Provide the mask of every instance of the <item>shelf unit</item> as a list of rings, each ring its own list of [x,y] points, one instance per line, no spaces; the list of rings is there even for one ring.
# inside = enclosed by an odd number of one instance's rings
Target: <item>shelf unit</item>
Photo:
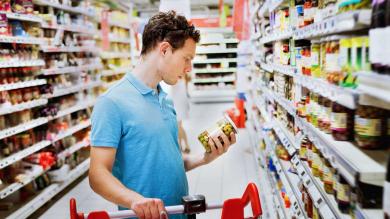
[[[103,64],[99,55],[100,50],[96,47],[93,41],[97,31],[89,20],[95,16],[95,8],[80,2],[80,7],[74,7],[45,0],[33,0],[33,5],[40,5],[39,10],[49,7],[49,14],[52,8],[76,15],[71,17],[72,25],[62,25],[52,24],[39,16],[13,13],[6,13],[8,20],[17,20],[25,23],[24,28],[33,23],[37,23],[37,27],[44,31],[58,32],[53,39],[28,37],[0,36],[0,46],[9,46],[10,43],[27,47],[39,48],[42,59],[27,60],[18,56],[7,59],[3,58],[0,62],[0,68],[12,68],[33,67],[28,70],[34,72],[33,76],[29,77],[28,81],[24,81],[0,85],[0,92],[11,92],[18,89],[25,91],[33,90],[29,88],[41,87],[41,94],[39,99],[35,99],[13,105],[7,102],[0,105],[0,116],[6,118],[17,112],[33,109],[32,114],[40,115],[38,112],[57,103],[59,99],[54,99],[55,97],[68,98],[64,96],[75,94],[76,103],[68,108],[63,107],[55,116],[32,118],[26,122],[0,130],[0,140],[5,142],[16,137],[16,135],[29,133],[34,128],[42,126],[42,133],[45,129],[45,125],[68,119],[70,114],[85,110],[86,116],[95,103],[99,92],[97,88],[103,85],[100,75]],[[69,172],[65,180],[59,183],[53,182],[35,196],[25,197],[19,201],[13,201],[11,210],[0,210],[0,218],[26,218],[50,200],[87,171],[89,167],[89,158]],[[46,134],[42,141],[36,142],[30,142],[30,146],[11,151],[11,154],[1,154],[0,169],[3,173],[8,168],[15,168],[24,163],[31,165],[26,158],[41,151],[51,150],[53,145],[82,131],[90,128],[91,124],[88,119],[79,122],[64,130],[60,131],[56,134],[52,132]],[[18,196],[17,191],[29,184],[34,182],[36,178],[51,172],[50,168],[44,169],[39,165],[33,165],[34,167],[31,172],[25,172],[23,177],[13,183],[9,182],[6,187],[2,187],[0,191],[0,202],[8,202],[11,195],[13,200]],[[44,63],[54,55],[53,53],[67,53],[61,61],[67,59],[71,56],[77,59],[78,66],[54,67],[47,69],[43,66],[58,66],[51,63]],[[63,151],[57,154],[57,159],[64,160],[83,148],[89,146],[89,140],[85,139],[76,143]],[[78,41],[78,46],[68,46],[54,47],[52,41],[61,40],[68,35],[82,35]],[[54,81],[68,82],[71,86],[63,89],[54,89],[53,94],[47,94],[45,89],[50,87]],[[69,53],[90,53],[86,56],[76,57]],[[74,19],[82,20],[87,25],[79,25]],[[122,38],[113,40],[124,42],[129,40]],[[82,155],[88,151],[81,150]],[[69,82],[78,83],[71,85]],[[66,32],[65,36],[62,31]]]
[[[189,89],[189,94],[191,102],[229,101],[232,101],[235,95],[235,86],[237,67],[237,54],[238,50],[237,48],[239,40],[235,38],[233,32],[224,29],[206,30],[201,29],[201,34],[208,34],[203,36],[197,46],[196,53],[193,63],[193,69],[191,73],[191,79]]]
[[[319,178],[314,176],[307,162],[300,159],[299,153],[302,136],[307,136],[323,156],[330,161],[332,167],[337,168],[338,174],[342,176],[352,188],[358,190],[362,183],[373,186],[383,186],[386,172],[386,163],[390,154],[384,150],[366,150],[359,148],[355,142],[343,141],[336,141],[330,134],[326,134],[303,118],[298,116],[301,97],[309,92],[313,92],[318,94],[351,109],[356,109],[360,100],[369,98],[374,106],[384,109],[390,110],[390,91],[389,87],[390,77],[373,72],[351,72],[357,79],[357,87],[346,87],[328,82],[331,78],[327,78],[322,71],[321,75],[311,72],[311,76],[303,75],[295,62],[296,48],[303,47],[311,49],[312,45],[318,43],[322,46],[324,42],[335,42],[341,44],[340,40],[344,38],[349,39],[358,35],[367,35],[371,20],[371,9],[363,9],[344,12],[338,11],[338,5],[317,10],[314,16],[314,23],[299,28],[291,9],[290,2],[281,0],[267,0],[263,2],[255,2],[251,20],[253,33],[250,40],[253,44],[252,75],[253,88],[250,92],[254,96],[258,95],[253,103],[267,123],[271,125],[274,132],[291,158],[290,162],[285,163],[285,170],[291,166],[297,170],[299,179],[303,184],[322,218],[351,218],[350,216],[341,212],[333,195],[327,194],[324,189],[324,184]],[[383,211],[379,209],[364,209],[357,203],[353,212],[357,218],[383,218]],[[290,7],[290,18],[285,22],[278,20],[277,9],[283,10]],[[294,124],[295,135],[286,129],[287,125],[277,120],[280,117]],[[290,99],[285,98],[283,88],[287,83],[291,83],[291,90],[288,94]],[[288,45],[290,53],[288,62],[284,58],[282,50]],[[306,62],[306,58],[310,65],[313,60],[313,52],[310,57],[303,55],[301,61]],[[323,57],[320,46],[318,58]],[[319,59],[320,66],[324,63]],[[340,44],[340,51],[344,48]],[[280,63],[289,63],[289,65],[284,65]]]

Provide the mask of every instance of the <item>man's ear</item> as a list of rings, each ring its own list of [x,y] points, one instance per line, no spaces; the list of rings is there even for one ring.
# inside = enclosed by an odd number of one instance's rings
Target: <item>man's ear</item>
[[[170,44],[170,43],[163,41],[164,42],[160,42],[158,47],[159,49],[159,53],[164,56],[167,52],[171,51],[171,47],[172,48]]]

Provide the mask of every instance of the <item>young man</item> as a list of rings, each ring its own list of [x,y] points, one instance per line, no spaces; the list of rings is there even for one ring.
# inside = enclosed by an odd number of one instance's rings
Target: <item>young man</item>
[[[173,11],[166,13],[159,13],[151,18],[145,28],[143,33],[141,57],[140,63],[120,81],[99,98],[94,108],[92,117],[91,150],[91,161],[89,175],[90,185],[94,191],[110,201],[119,205],[120,209],[133,209],[139,218],[146,219],[158,219],[165,210],[164,206],[181,204],[181,197],[188,195],[188,186],[185,172],[205,164],[209,163],[227,151],[230,145],[236,142],[236,135],[227,136],[223,135],[221,140],[211,138],[209,142],[213,152],[201,154],[196,156],[182,155],[178,143],[178,131],[175,111],[171,102],[166,99],[166,94],[158,84],[163,81],[171,86],[191,71],[192,66],[191,61],[194,57],[196,45],[200,38],[199,31],[195,30],[194,25],[189,25],[185,17],[177,15]],[[172,218],[184,218],[183,214],[169,217]]]

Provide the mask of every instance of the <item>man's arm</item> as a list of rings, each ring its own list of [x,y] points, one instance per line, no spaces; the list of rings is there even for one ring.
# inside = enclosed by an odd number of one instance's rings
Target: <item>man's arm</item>
[[[112,169],[115,158],[116,150],[115,148],[107,147],[91,147],[91,160],[89,174],[89,182],[92,189],[101,196],[109,201],[124,207],[134,210],[138,217],[143,218],[160,218],[161,212],[165,210],[162,200],[154,199],[146,198],[139,194],[125,187],[117,178],[112,175]]]
[[[232,132],[230,135],[230,139],[224,134],[221,135],[223,142],[223,143],[217,138],[210,138],[209,140],[209,144],[211,149],[210,153],[205,152],[204,154],[196,155],[194,155],[182,154],[186,172],[187,171],[189,171],[198,167],[209,163],[228,151],[229,147],[236,142],[236,137],[235,133]]]

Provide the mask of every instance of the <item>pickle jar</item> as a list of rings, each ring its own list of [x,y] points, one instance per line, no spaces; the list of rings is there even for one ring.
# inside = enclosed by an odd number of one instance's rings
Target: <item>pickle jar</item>
[[[331,119],[332,105],[332,101],[329,99],[325,97],[323,97],[323,109],[322,126],[320,126],[320,129],[327,134],[331,134]]]
[[[377,107],[359,104],[356,111],[354,128],[355,132],[355,139],[359,147],[367,149],[372,149],[381,148],[384,144],[386,130],[385,127],[385,123],[386,119],[385,110]]]
[[[335,140],[341,141],[345,141],[352,140],[353,138],[354,115],[354,110],[350,109],[335,102],[334,101],[332,105],[331,120],[331,127],[332,135]]]
[[[348,214],[350,210],[351,202],[350,204],[351,187],[347,182],[343,176],[339,174],[338,178],[337,189],[337,202],[339,210],[343,213]]]
[[[210,153],[211,152],[211,148],[208,142],[209,142],[210,137],[212,138],[217,137],[221,142],[222,140],[221,136],[223,132],[228,138],[233,131],[236,135],[238,130],[234,123],[230,118],[229,116],[225,114],[223,118],[218,121],[211,127],[207,129],[200,134],[198,135],[198,139],[204,147],[206,151],[206,152]]]
[[[318,177],[319,177],[319,168],[320,162],[319,151],[317,147],[313,144],[312,145],[312,162],[311,167],[313,176]]]

